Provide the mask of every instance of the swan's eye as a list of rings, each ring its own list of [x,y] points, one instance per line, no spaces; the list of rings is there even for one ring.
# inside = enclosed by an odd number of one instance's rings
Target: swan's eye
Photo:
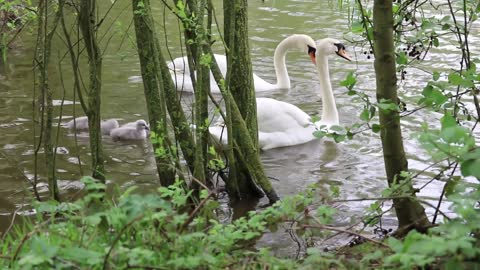
[[[337,48],[337,52],[341,51],[342,50],[346,50],[345,46],[341,43],[334,43],[334,44]]]
[[[317,49],[311,46],[307,45],[308,49],[308,54],[312,54],[311,53],[315,54],[316,50]]]

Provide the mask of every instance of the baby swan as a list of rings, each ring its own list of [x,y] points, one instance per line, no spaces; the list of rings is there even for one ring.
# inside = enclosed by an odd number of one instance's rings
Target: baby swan
[[[88,131],[89,128],[88,123],[88,117],[84,116],[83,117],[79,117],[72,120],[66,123],[65,126],[67,127],[71,130],[82,131]],[[113,119],[110,119],[106,120],[102,120],[101,123],[101,129],[102,135],[110,135],[110,132],[114,129],[119,127],[119,124],[117,120]]]
[[[110,134],[110,135],[114,141],[125,140],[143,140],[147,138],[150,130],[145,120],[137,120],[134,126],[130,123],[127,124],[121,127],[113,129]]]

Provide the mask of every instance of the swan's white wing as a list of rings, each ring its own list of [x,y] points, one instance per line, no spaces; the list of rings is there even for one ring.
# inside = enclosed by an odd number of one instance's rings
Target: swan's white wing
[[[182,91],[193,92],[193,85],[190,76],[190,71],[188,65],[188,61],[186,56],[174,59],[172,62],[167,63],[168,67],[169,67],[172,79],[178,91]],[[217,54],[214,54],[215,58],[224,77],[226,76],[227,63],[226,56]],[[210,71],[210,79],[211,91],[214,93],[219,93],[220,91],[216,83],[212,73]]]
[[[307,114],[297,107],[288,103],[268,98],[257,98],[257,109],[259,132],[259,144],[261,149],[265,150],[273,148],[295,145],[301,144],[316,139],[313,135],[315,128],[312,124],[309,115]]]
[[[257,98],[257,111],[259,131],[264,132],[281,132],[297,128],[303,128],[311,123],[310,116],[297,107],[291,104],[273,99],[269,98]]]
[[[188,60],[186,56],[176,58],[172,61],[167,63],[172,75],[172,79],[176,82],[177,90],[182,91],[180,90],[193,92],[193,88],[190,77],[190,72],[188,64]],[[277,89],[277,85],[269,83],[255,74],[253,74],[254,84],[255,91],[269,91]],[[214,54],[215,59],[224,78],[225,78],[227,70],[227,60],[226,55]],[[211,89],[215,94],[220,92],[212,73],[210,72]],[[176,75],[176,81],[174,75]]]
[[[183,56],[185,57],[180,57],[176,58],[172,61],[167,62],[167,65],[170,70],[175,70],[176,72],[183,73],[187,75],[191,74],[190,73],[187,56]],[[227,65],[226,55],[213,54],[221,71],[224,77],[226,75]]]

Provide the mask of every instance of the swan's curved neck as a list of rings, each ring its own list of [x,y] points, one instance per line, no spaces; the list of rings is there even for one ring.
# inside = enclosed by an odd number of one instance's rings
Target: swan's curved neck
[[[328,63],[328,59],[326,55],[317,55],[316,59],[317,63],[317,69],[319,77],[321,94],[323,107],[322,112],[321,122],[325,124],[335,125],[339,125],[339,118],[335,100],[330,80]]]
[[[290,79],[287,70],[285,62],[286,53],[288,49],[292,46],[291,43],[291,39],[287,38],[277,45],[274,55],[274,67],[276,75],[277,80],[276,84],[277,88],[290,88]]]

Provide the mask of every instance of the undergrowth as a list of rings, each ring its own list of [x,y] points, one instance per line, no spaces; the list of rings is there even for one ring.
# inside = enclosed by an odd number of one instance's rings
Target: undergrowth
[[[201,193],[202,206],[195,208],[190,207],[190,193],[185,193],[180,184],[159,188],[156,193],[144,195],[136,194],[130,189],[113,201],[101,201],[103,185],[95,182],[90,178],[83,178],[88,194],[78,201],[67,203],[45,202],[35,203],[36,219],[16,227],[5,238],[1,246],[0,269],[369,269],[373,268],[394,269],[473,269],[480,266],[479,257],[478,233],[480,229],[480,215],[478,209],[480,192],[471,188],[458,190],[450,197],[456,217],[430,230],[428,234],[421,234],[413,231],[401,240],[390,237],[384,242],[373,241],[368,244],[326,252],[315,246],[308,248],[306,256],[298,260],[276,257],[267,249],[257,249],[253,243],[266,232],[276,230],[280,223],[291,222],[298,235],[307,236],[306,230],[329,230],[328,222],[335,211],[327,211],[328,206],[320,206],[318,211],[311,211],[315,192],[313,188],[295,196],[287,197],[270,207],[250,213],[246,216],[225,224],[219,222],[215,215],[218,204],[206,190]]]

